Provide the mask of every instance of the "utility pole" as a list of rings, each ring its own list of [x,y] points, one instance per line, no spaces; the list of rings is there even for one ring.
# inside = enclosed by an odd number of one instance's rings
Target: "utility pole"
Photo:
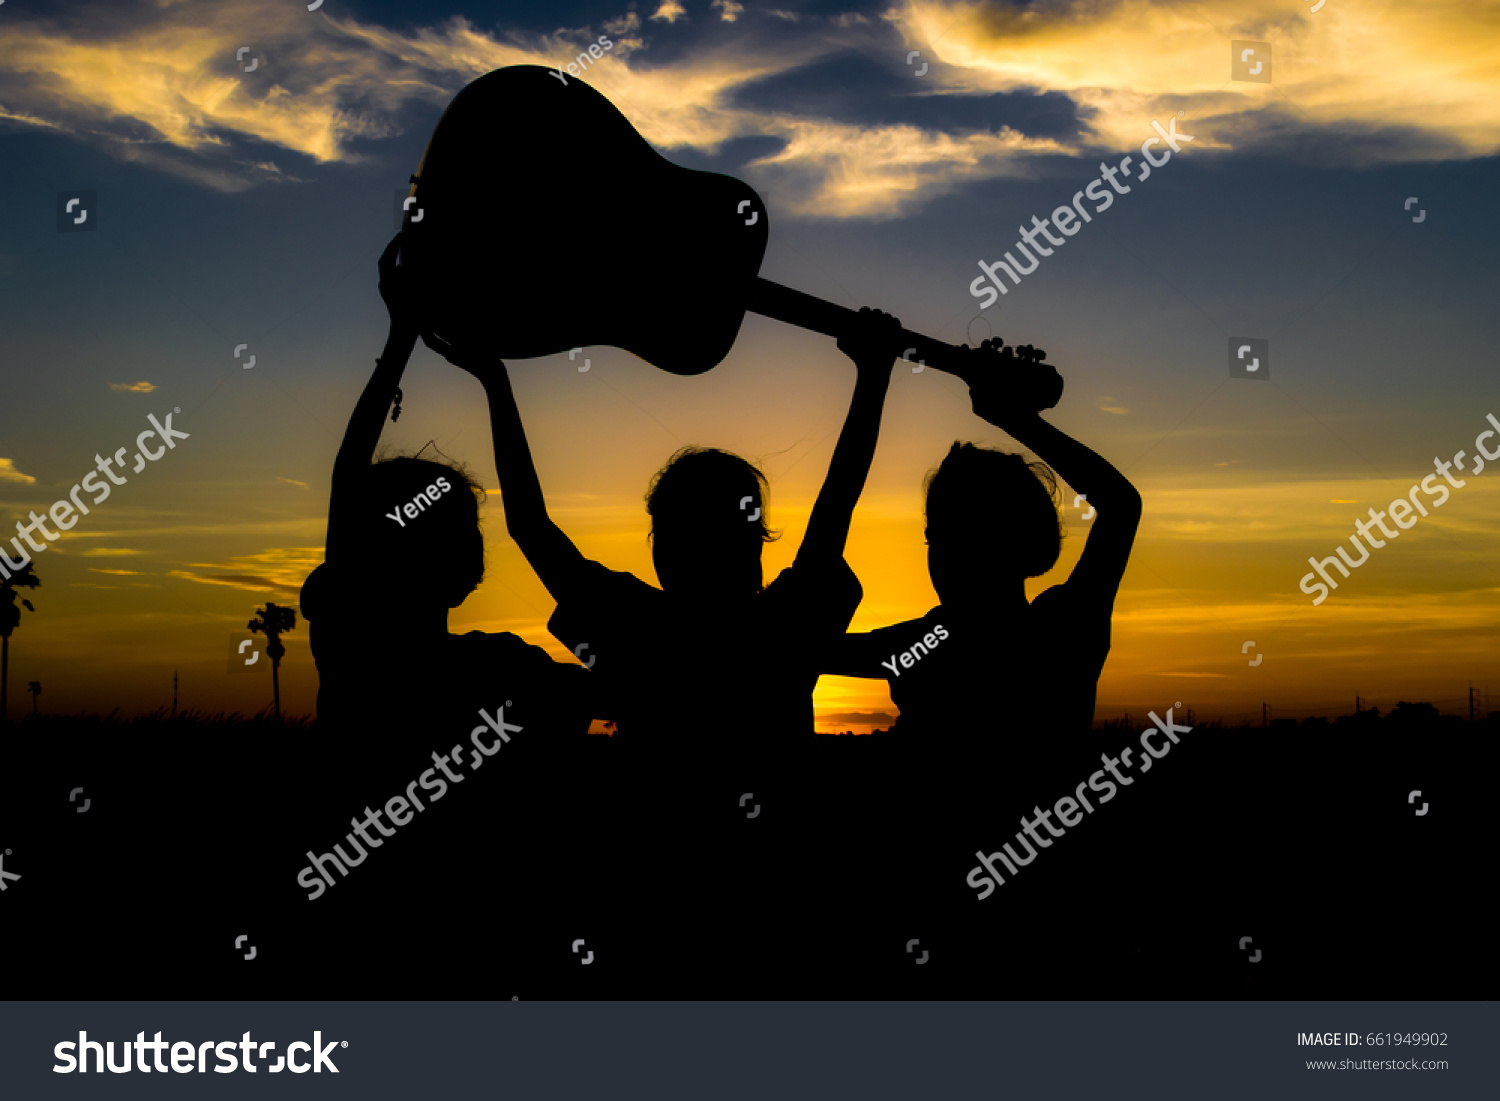
[[[173,679],[174,689],[172,711],[172,717],[175,719],[177,715],[178,703],[178,671],[174,670],[174,677]]]
[[[1355,715],[1357,718],[1361,711],[1361,698],[1357,693],[1356,698],[1356,702]]]
[[[1471,683],[1469,689],[1469,720],[1471,724],[1475,721],[1475,691]]]

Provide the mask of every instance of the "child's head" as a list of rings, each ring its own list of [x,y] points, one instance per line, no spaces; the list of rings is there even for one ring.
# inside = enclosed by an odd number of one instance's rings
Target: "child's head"
[[[739,456],[717,449],[687,446],[675,453],[652,480],[646,495],[647,510],[652,520],[651,536],[654,565],[663,589],[681,593],[754,593],[762,588],[761,551],[764,543],[777,537],[766,524],[767,480],[759,469]]]
[[[361,497],[356,503],[361,552],[368,568],[400,581],[390,592],[431,607],[456,608],[478,585],[484,574],[484,547],[477,506],[484,498],[484,490],[468,473],[455,465],[406,456],[376,460],[363,476]]]
[[[930,577],[943,604],[986,603],[995,598],[1009,598],[1017,581],[1047,573],[1059,558],[1062,533],[1056,498],[1056,477],[1044,463],[1027,463],[1021,456],[956,441],[940,465],[925,480],[925,509]]]

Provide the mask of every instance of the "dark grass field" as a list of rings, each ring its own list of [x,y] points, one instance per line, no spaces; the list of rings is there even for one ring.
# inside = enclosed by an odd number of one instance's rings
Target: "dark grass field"
[[[982,902],[964,879],[977,857],[1015,839],[1018,817],[1071,793],[1103,754],[1139,744],[1139,731],[1109,724],[1064,760],[1024,776],[1003,765],[1016,757],[945,753],[886,736],[822,738],[755,781],[755,817],[739,801],[750,783],[719,760],[644,760],[617,737],[549,743],[517,737],[313,900],[298,873],[350,830],[349,819],[402,793],[444,739],[409,730],[334,737],[310,722],[239,716],[46,717],[11,722],[0,736],[0,846],[9,880],[0,907],[10,998],[649,998],[818,997],[1491,998],[1495,993],[1493,792],[1500,721],[1470,724],[1408,707],[1393,717],[1227,729],[1204,724]],[[994,745],[1031,736],[998,723]]]

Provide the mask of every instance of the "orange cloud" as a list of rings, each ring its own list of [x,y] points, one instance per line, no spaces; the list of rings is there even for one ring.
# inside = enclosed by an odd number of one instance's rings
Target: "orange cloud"
[[[34,484],[36,481],[35,477],[26,474],[15,468],[14,460],[7,458],[0,458],[0,482],[10,482],[22,484]]]
[[[947,67],[943,80],[971,91],[1030,89],[1064,92],[1091,112],[1092,139],[1113,149],[1139,143],[1150,120],[1185,108],[1188,120],[1203,123],[1194,149],[1236,148],[1285,139],[1288,128],[1308,132],[1324,128],[1386,130],[1393,138],[1354,153],[1346,143],[1336,156],[1370,162],[1490,155],[1500,148],[1500,106],[1492,92],[1500,81],[1500,47],[1490,28],[1494,13],[1465,0],[1441,0],[1417,5],[1391,0],[1363,0],[1358,4],[1330,3],[1316,14],[1283,0],[1070,0],[1024,8],[956,0],[908,0],[891,18],[913,44],[933,52]],[[1273,83],[1231,82],[1230,42],[1235,39],[1266,41],[1272,46]]]
[[[295,599],[306,577],[323,559],[323,547],[275,548],[250,556],[237,556],[225,563],[193,563],[188,570],[169,570],[167,575],[201,584],[229,587],[251,591],[275,593],[283,597]],[[226,571],[208,573],[198,571]]]
[[[649,41],[623,37],[588,77],[657,146],[714,150],[736,137],[782,138],[783,148],[745,168],[752,182],[776,186],[778,203],[793,213],[822,217],[887,217],[975,180],[1026,175],[1040,155],[1088,155],[1139,144],[1153,119],[1185,110],[1194,155],[1257,148],[1295,136],[1334,135],[1318,155],[1346,165],[1491,155],[1500,149],[1500,45],[1472,3],[1449,0],[1413,5],[1384,0],[1329,4],[1314,16],[1289,0],[1064,0],[1023,8],[964,0],[905,0],[885,14],[885,24],[940,63],[922,84],[922,96],[969,96],[1024,90],[1064,93],[1077,105],[1085,128],[1079,137],[1041,139],[1011,130],[948,132],[880,122],[866,124],[737,107],[732,94],[745,83],[833,58],[843,51],[876,49],[881,24],[854,14],[833,18],[805,37],[765,36],[753,20],[659,66],[635,65]],[[310,21],[301,5],[280,0],[162,3],[122,30],[84,34],[50,22],[10,19],[0,52],[0,118],[106,141],[115,152],[226,190],[293,179],[287,166],[241,147],[246,138],[320,162],[356,160],[355,144],[398,134],[412,102],[443,103],[464,83],[492,69],[515,64],[554,65],[592,34],[589,28],[496,38],[460,18],[404,32],[334,14]],[[1270,41],[1274,51],[1273,84],[1230,81],[1230,38]],[[666,0],[647,18],[663,24],[686,20],[684,5]],[[636,12],[604,23],[622,36],[642,25]],[[722,21],[738,17],[741,5],[723,2],[714,9]]]
[[[685,8],[675,0],[664,0],[649,18],[654,21],[661,21],[672,24],[685,15]]]

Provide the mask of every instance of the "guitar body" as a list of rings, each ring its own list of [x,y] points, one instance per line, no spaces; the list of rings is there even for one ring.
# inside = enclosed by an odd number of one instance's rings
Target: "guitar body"
[[[671,373],[694,376],[715,367],[732,348],[747,309],[838,338],[860,323],[855,311],[758,277],[768,234],[768,214],[753,188],[729,176],[681,168],[659,155],[608,100],[582,81],[535,65],[495,69],[464,87],[448,105],[429,140],[403,223],[401,264],[414,274],[426,329],[443,342],[506,359],[538,357],[593,345],[618,346]],[[1029,344],[982,355],[903,329],[907,358],[972,382],[980,372],[1003,369],[1013,400],[1037,411],[1057,404],[1063,380]]]
[[[709,370],[724,358],[736,339],[767,242],[767,212],[753,188],[732,177],[682,168],[661,157],[601,94],[582,81],[533,65],[496,69],[465,86],[444,111],[429,141],[412,193],[417,201],[405,215],[401,263],[416,274],[427,324],[440,339],[510,358],[538,357],[590,345],[616,345],[667,371],[688,376]]]

